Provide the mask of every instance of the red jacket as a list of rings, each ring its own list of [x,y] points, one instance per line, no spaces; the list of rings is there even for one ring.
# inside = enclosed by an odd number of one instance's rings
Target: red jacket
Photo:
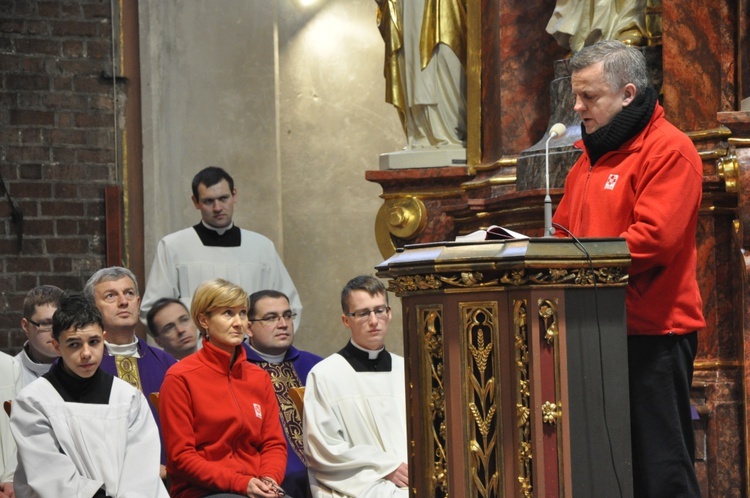
[[[230,369],[230,355],[205,341],[202,349],[179,362],[168,370],[160,391],[159,408],[167,457],[167,471],[172,480],[171,494],[173,498],[199,498],[211,493],[228,492],[246,495],[250,477],[270,476],[279,484],[283,481],[287,457],[286,443],[280,422],[278,405],[269,375],[262,369],[248,362],[243,347],[237,348],[238,355]]]
[[[657,103],[652,118],[642,131],[618,149],[604,154],[593,167],[585,150],[568,175],[563,196],[552,221],[566,227],[575,237],[624,237],[632,257],[626,294],[627,323],[628,333],[632,335],[662,335],[670,333],[683,334],[703,328],[705,324],[702,312],[702,303],[696,278],[696,231],[698,212],[701,201],[703,173],[701,160],[690,138],[664,119],[664,109]],[[583,141],[574,144],[582,149]]]

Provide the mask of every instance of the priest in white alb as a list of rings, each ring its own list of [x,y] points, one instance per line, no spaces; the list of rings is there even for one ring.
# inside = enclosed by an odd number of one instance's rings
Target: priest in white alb
[[[391,317],[385,288],[379,280],[370,276],[360,276],[351,280],[342,291],[342,321],[351,332],[351,339],[343,349],[315,365],[308,375],[304,400],[304,430],[305,454],[308,461],[311,489],[314,498],[346,497],[371,498],[408,497],[408,479],[404,363],[403,358],[385,350],[384,343]]]

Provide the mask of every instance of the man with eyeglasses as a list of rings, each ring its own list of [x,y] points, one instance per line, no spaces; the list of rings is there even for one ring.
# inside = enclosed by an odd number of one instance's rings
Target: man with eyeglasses
[[[392,312],[388,305],[386,289],[380,281],[370,276],[360,276],[348,281],[341,294],[342,320],[352,335],[344,348],[316,365],[308,375],[304,401],[304,430],[305,452],[308,462],[312,495],[316,498],[339,496],[367,498],[408,497],[407,435],[406,422],[404,359],[385,350],[385,343]]]
[[[295,330],[294,321],[296,314],[292,309],[288,298],[284,293],[273,290],[261,290],[250,295],[248,313],[250,325],[248,332],[249,345],[244,343],[248,360],[267,371],[271,378],[279,405],[281,421],[287,443],[287,463],[284,480],[281,486],[289,496],[296,498],[305,498],[310,496],[306,462],[303,445],[301,417],[290,396],[290,389],[304,386],[308,373],[322,358],[309,352],[296,349],[293,344]]]
[[[193,205],[201,214],[201,221],[195,225],[167,235],[160,240],[149,274],[141,308],[141,319],[145,320],[147,314],[157,299],[165,297],[178,298],[189,309],[194,291],[202,282],[216,278],[222,278],[235,283],[249,292],[264,289],[277,289],[289,296],[292,306],[300,315],[302,307],[297,290],[271,240],[261,234],[237,227],[233,222],[233,214],[238,194],[232,177],[224,169],[210,165],[196,174],[191,183]],[[294,323],[299,330],[299,315]]]
[[[47,373],[59,356],[53,345],[52,326],[52,317],[58,306],[59,301],[63,294],[62,290],[57,287],[49,285],[43,285],[31,289],[27,294],[23,303],[23,317],[21,321],[21,326],[27,338],[22,350],[15,357],[21,368],[22,384],[26,385]]]
[[[173,298],[163,298],[156,301],[147,314],[147,327],[155,341],[165,351],[179,360],[197,351],[198,333],[197,328],[193,322],[188,310],[180,300]]]

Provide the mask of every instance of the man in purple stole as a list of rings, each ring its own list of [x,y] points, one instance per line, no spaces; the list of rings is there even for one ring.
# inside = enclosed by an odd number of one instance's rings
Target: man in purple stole
[[[270,290],[263,290],[251,294],[248,312],[250,325],[249,332],[249,344],[244,344],[248,360],[267,371],[271,377],[280,409],[281,420],[287,442],[287,464],[284,481],[281,485],[288,495],[295,498],[305,498],[310,496],[310,492],[306,464],[303,447],[301,414],[297,411],[289,393],[291,388],[304,386],[308,372],[323,358],[308,352],[293,348],[295,312],[291,309],[288,297],[281,292]]]
[[[104,371],[124,380],[143,392],[147,399],[151,393],[159,391],[167,369],[177,362],[171,355],[149,345],[135,334],[139,318],[140,297],[135,276],[130,270],[122,267],[110,267],[99,270],[89,279],[84,288],[84,294],[98,308],[102,315],[105,335],[105,349],[100,368]],[[157,410],[149,401],[151,410],[161,434],[161,428]],[[167,462],[162,443],[162,466]]]

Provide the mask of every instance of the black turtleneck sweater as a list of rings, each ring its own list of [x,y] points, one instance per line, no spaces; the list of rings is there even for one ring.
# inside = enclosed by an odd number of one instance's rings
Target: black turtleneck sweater
[[[652,117],[658,96],[656,91],[652,87],[648,87],[641,95],[636,95],[635,99],[612,119],[610,123],[602,127],[591,134],[586,133],[584,125],[581,123],[581,135],[592,166],[606,153],[617,149],[644,129]]]

